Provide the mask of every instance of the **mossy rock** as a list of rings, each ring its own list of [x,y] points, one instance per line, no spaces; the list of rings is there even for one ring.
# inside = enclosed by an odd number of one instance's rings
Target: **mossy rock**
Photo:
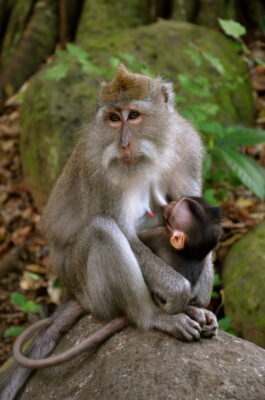
[[[228,74],[234,78],[247,76],[247,71],[243,62],[233,49],[229,40],[219,33],[205,28],[186,23],[179,23],[172,21],[161,21],[157,23],[124,31],[122,35],[118,34],[110,34],[102,40],[102,36],[81,35],[77,43],[91,55],[91,61],[109,73],[110,69],[109,62],[111,56],[119,57],[125,52],[134,56],[136,60],[145,61],[154,75],[161,75],[174,82],[178,93],[184,94],[190,103],[194,105],[203,103],[204,99],[191,93],[181,92],[178,83],[178,74],[182,74],[188,77],[205,76],[212,84],[211,97],[207,97],[206,102],[219,104],[220,110],[217,119],[227,124],[232,123],[251,124],[253,120],[253,111],[250,85],[248,79],[238,85],[237,91],[231,91],[224,87],[220,86],[216,89],[216,82],[220,82],[222,77],[208,62],[200,66],[196,66],[186,51],[189,43],[193,43],[203,50],[220,60]],[[95,110],[96,100],[99,82],[105,78],[101,70],[94,69],[90,74],[81,72],[81,65],[77,66],[76,60],[67,62],[69,70],[66,77],[57,82],[49,80],[42,72],[33,78],[30,85],[23,103],[21,119],[21,151],[24,170],[28,183],[38,204],[43,205],[51,188],[59,174],[76,141],[79,128],[93,116]]]
[[[95,1],[91,0],[85,0],[79,25],[76,37],[77,41],[81,42],[89,37],[96,35],[102,35],[102,41],[110,33],[121,30],[136,27],[150,22],[152,8],[154,7],[155,0],[131,0],[125,3],[118,0],[99,0]]]
[[[235,244],[229,252],[224,264],[224,301],[226,315],[233,317],[232,327],[244,338],[251,341],[265,348],[265,295],[265,254],[264,250],[265,238],[265,222],[262,222]]]

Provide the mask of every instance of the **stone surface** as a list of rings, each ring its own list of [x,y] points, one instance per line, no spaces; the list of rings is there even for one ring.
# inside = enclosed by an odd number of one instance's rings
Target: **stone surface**
[[[101,35],[104,41],[105,35],[115,31],[119,31],[148,23],[151,19],[152,12],[155,8],[155,0],[131,0],[125,4],[119,0],[100,0],[96,1],[90,0],[85,0],[84,3],[76,37],[77,41],[80,42],[87,39],[88,36]]]
[[[228,74],[236,79],[239,76],[247,76],[246,66],[231,46],[231,42],[220,33],[201,27],[186,23],[179,23],[172,21],[160,21],[159,23],[137,27],[119,34],[109,34],[103,39],[95,35],[81,35],[81,39],[76,43],[93,55],[91,59],[95,65],[103,67],[106,72],[110,72],[109,60],[112,55],[122,58],[124,52],[131,54],[139,61],[145,61],[154,75],[161,75],[174,82],[177,93],[185,95],[189,102],[195,106],[205,101],[206,105],[214,103],[220,105],[220,111],[216,118],[226,124],[236,123],[251,124],[253,120],[253,113],[251,91],[248,79],[240,84],[236,91],[231,91],[221,84],[222,76],[212,67],[207,63],[196,66],[186,51],[192,42],[197,45],[203,50],[220,60]],[[52,186],[62,169],[77,139],[79,128],[94,115],[99,82],[104,79],[104,75],[100,74],[95,70],[88,74],[81,73],[81,66],[69,58],[68,62],[69,70],[67,76],[57,82],[47,79],[42,72],[32,79],[23,104],[21,119],[21,151],[24,171],[29,185],[38,204],[43,205]],[[188,77],[207,77],[212,86],[209,97],[205,98],[190,92],[181,91],[177,74],[182,74]],[[85,23],[83,19],[84,28],[80,23],[80,29],[85,29]]]
[[[226,315],[232,316],[234,318],[232,325],[237,332],[243,337],[265,348],[265,252],[265,222],[262,222],[235,244],[229,252],[224,264],[224,299]]]
[[[39,370],[28,382],[17,400],[62,400],[160,400],[165,399],[170,400],[260,400],[264,399],[265,387],[265,351],[253,344],[220,331],[217,338],[211,339],[206,339],[196,343],[183,343],[163,333],[156,331],[141,331],[133,327],[128,327],[107,341],[91,354],[86,353],[69,362],[53,368]],[[56,352],[61,351],[85,338],[88,333],[102,325],[88,315],[80,321],[66,336],[57,347]]]

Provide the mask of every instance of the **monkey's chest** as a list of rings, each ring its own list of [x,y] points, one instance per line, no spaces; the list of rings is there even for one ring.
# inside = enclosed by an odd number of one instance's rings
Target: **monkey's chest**
[[[151,227],[158,226],[161,221],[162,216],[161,211],[154,203],[153,199],[151,195],[150,187],[144,187],[137,190],[133,190],[128,193],[124,195],[122,203],[123,203],[121,215],[123,220],[126,224],[126,228],[132,231],[139,230]],[[153,213],[153,216],[150,215]]]

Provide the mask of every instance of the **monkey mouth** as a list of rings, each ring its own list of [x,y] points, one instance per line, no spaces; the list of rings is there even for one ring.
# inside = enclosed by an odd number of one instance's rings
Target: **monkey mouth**
[[[138,163],[142,158],[143,160],[143,156],[125,156],[120,159],[123,164],[134,164]]]

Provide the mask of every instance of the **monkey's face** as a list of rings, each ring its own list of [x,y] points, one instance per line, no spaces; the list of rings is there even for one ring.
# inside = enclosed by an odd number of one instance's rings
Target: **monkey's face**
[[[148,174],[148,169],[153,170],[154,165],[160,166],[160,157],[166,144],[162,134],[161,117],[159,120],[147,102],[136,101],[129,104],[123,104],[113,107],[105,107],[102,113],[101,130],[101,135],[103,136],[102,163],[106,174],[110,176],[112,181],[118,181],[126,176],[128,178],[133,177],[139,180],[139,175],[143,175],[143,171]],[[149,174],[144,179],[150,179]]]

